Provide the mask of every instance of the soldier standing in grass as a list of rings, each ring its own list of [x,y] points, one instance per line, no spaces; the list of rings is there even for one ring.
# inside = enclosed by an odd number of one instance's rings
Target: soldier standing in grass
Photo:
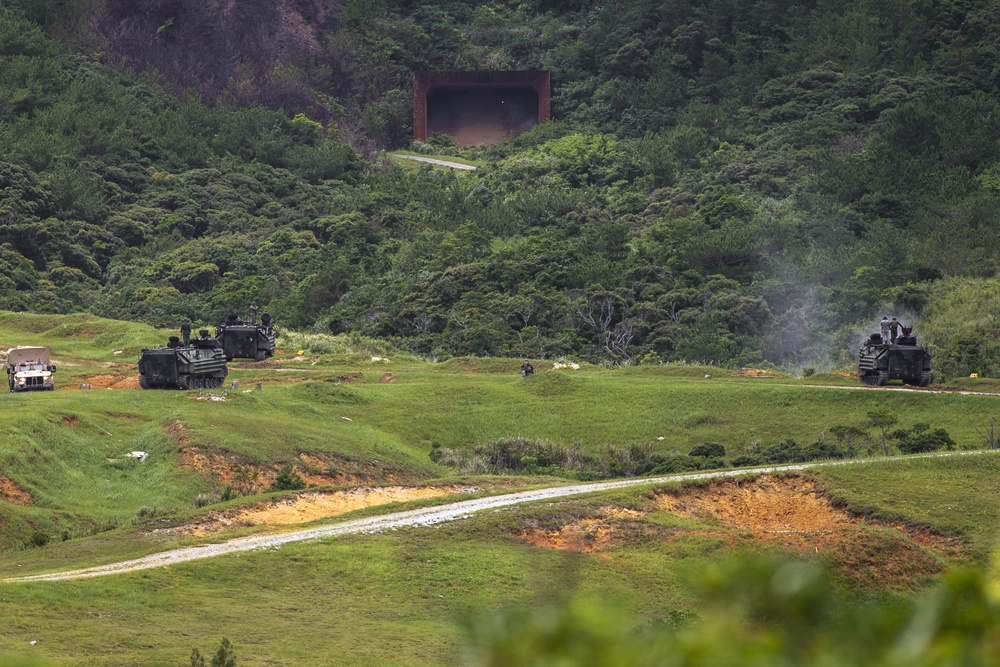
[[[180,327],[180,331],[182,336],[183,344],[186,348],[189,344],[191,333],[191,326],[188,318],[186,316],[182,321]]]
[[[521,375],[522,379],[526,378],[528,375],[532,375],[534,371],[532,364],[526,359],[521,365]]]

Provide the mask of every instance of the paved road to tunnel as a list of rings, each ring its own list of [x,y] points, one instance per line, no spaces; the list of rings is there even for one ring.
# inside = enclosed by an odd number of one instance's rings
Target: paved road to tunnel
[[[342,535],[379,533],[400,528],[429,526],[465,518],[478,512],[527,503],[628,487],[771,473],[850,464],[872,461],[905,460],[921,457],[968,455],[981,455],[986,452],[951,452],[953,453],[816,463],[722,471],[571,485],[458,501],[433,507],[405,511],[279,534],[260,535],[236,539],[223,543],[177,549],[150,555],[142,558],[77,570],[4,579],[2,583],[69,580],[146,570],[204,558],[260,549],[273,549],[292,542],[332,538]]]

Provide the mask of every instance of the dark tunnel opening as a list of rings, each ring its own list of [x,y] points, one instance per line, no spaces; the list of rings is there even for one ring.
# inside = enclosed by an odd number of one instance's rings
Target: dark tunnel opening
[[[451,136],[458,145],[465,146],[496,143],[507,137],[522,133],[539,123],[539,97],[537,92],[530,88],[477,87],[461,89],[435,89],[427,94],[427,135],[444,134]]]

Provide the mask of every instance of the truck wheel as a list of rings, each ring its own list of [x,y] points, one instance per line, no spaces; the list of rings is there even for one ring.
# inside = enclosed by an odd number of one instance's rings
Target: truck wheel
[[[888,384],[889,376],[888,372],[884,371],[880,371],[877,375],[876,384],[879,386],[885,386]]]
[[[928,386],[930,381],[930,372],[924,370],[921,375],[919,382],[919,386],[924,387]]]

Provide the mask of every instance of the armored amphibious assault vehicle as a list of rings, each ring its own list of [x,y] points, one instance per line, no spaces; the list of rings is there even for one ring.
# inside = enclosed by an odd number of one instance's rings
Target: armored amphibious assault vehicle
[[[246,323],[235,315],[230,315],[226,323],[216,328],[216,337],[222,346],[226,360],[230,361],[234,358],[246,358],[261,361],[274,355],[277,334],[271,315],[265,312],[261,318],[261,323]]]
[[[902,334],[893,342],[884,343],[880,334],[873,334],[862,345],[859,352],[859,363],[858,376],[861,381],[872,386],[886,386],[890,380],[901,380],[906,384],[923,387],[929,385],[931,369],[931,357],[925,348],[917,344],[916,338],[912,333],[912,327],[902,327]]]
[[[228,373],[225,354],[219,341],[209,336],[208,330],[200,330],[200,338],[191,339],[188,345],[184,345],[177,336],[171,336],[166,347],[142,350],[138,362],[140,386],[144,389],[156,388],[183,389],[220,387]]]

